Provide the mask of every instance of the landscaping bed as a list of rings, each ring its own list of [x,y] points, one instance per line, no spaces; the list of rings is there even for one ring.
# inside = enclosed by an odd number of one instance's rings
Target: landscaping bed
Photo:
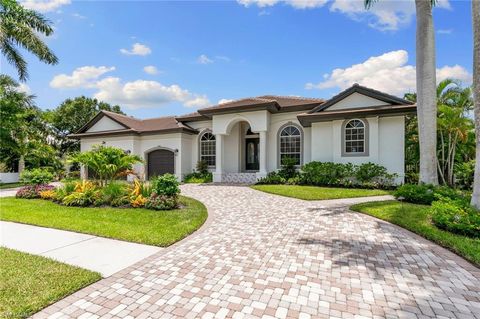
[[[7,189],[16,188],[22,186],[23,186],[23,184],[19,182],[15,183],[0,183],[0,189]]]
[[[161,210],[157,211],[143,208],[90,207],[70,207],[61,205],[54,202],[40,199],[4,198],[0,198],[0,204],[2,208],[0,215],[0,220],[16,222],[84,233],[122,240],[164,247],[170,245],[192,233],[204,223],[207,217],[207,211],[204,205],[198,201],[187,197],[179,196],[179,208],[170,210]]]
[[[100,279],[100,274],[76,267],[55,261],[51,259],[0,247],[0,318],[25,318],[33,314],[47,306],[84,287]]]
[[[348,198],[372,196],[388,195],[390,193],[386,190],[374,189],[342,188],[328,187],[293,185],[253,185],[252,188],[261,191],[273,194],[307,200],[324,200],[331,199]]]
[[[400,226],[409,230],[450,250],[470,261],[477,266],[480,266],[480,238],[473,238],[442,230],[436,227],[431,220],[433,211],[431,206],[425,205],[421,205],[396,201],[384,201],[380,202],[373,202],[354,205],[349,209],[370,215]]]

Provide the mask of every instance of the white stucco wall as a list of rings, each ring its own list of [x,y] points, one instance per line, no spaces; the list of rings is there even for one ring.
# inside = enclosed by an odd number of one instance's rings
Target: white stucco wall
[[[109,118],[105,116],[104,116],[96,123],[89,129],[88,128],[87,132],[96,132],[114,130],[119,130],[124,129],[126,128]]]
[[[332,110],[355,108],[374,106],[389,105],[389,103],[369,97],[359,93],[353,93],[342,100],[333,105],[327,108],[329,111]]]

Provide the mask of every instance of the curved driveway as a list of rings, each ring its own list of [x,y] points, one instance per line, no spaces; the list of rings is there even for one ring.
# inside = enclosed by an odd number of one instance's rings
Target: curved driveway
[[[209,185],[183,185],[182,190],[184,194],[200,200],[206,204],[210,217],[202,229],[188,238],[106,279],[100,281],[62,300],[34,316],[44,318],[50,315],[55,318],[167,318],[171,317],[194,318],[247,318],[251,317],[278,318],[320,318],[324,317],[357,318],[439,318],[443,317],[480,318],[480,271],[459,257],[407,231],[365,215],[351,212],[342,205],[343,201],[309,202],[266,194],[245,187]]]

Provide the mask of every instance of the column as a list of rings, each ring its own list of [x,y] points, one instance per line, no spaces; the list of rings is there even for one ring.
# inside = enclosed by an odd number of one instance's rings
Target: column
[[[213,182],[219,183],[223,181],[223,161],[224,135],[220,134],[216,134],[215,136],[216,142],[216,168],[214,173],[213,174]]]
[[[260,141],[259,146],[259,171],[256,173],[257,179],[260,178],[265,177],[267,174],[267,132],[265,131],[260,131],[259,134]]]

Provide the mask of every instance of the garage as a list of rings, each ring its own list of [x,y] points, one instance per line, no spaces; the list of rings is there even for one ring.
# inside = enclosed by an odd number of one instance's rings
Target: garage
[[[148,153],[147,164],[147,174],[148,180],[155,176],[159,176],[168,173],[174,174],[174,152],[169,150],[163,149],[160,149],[152,151]]]

